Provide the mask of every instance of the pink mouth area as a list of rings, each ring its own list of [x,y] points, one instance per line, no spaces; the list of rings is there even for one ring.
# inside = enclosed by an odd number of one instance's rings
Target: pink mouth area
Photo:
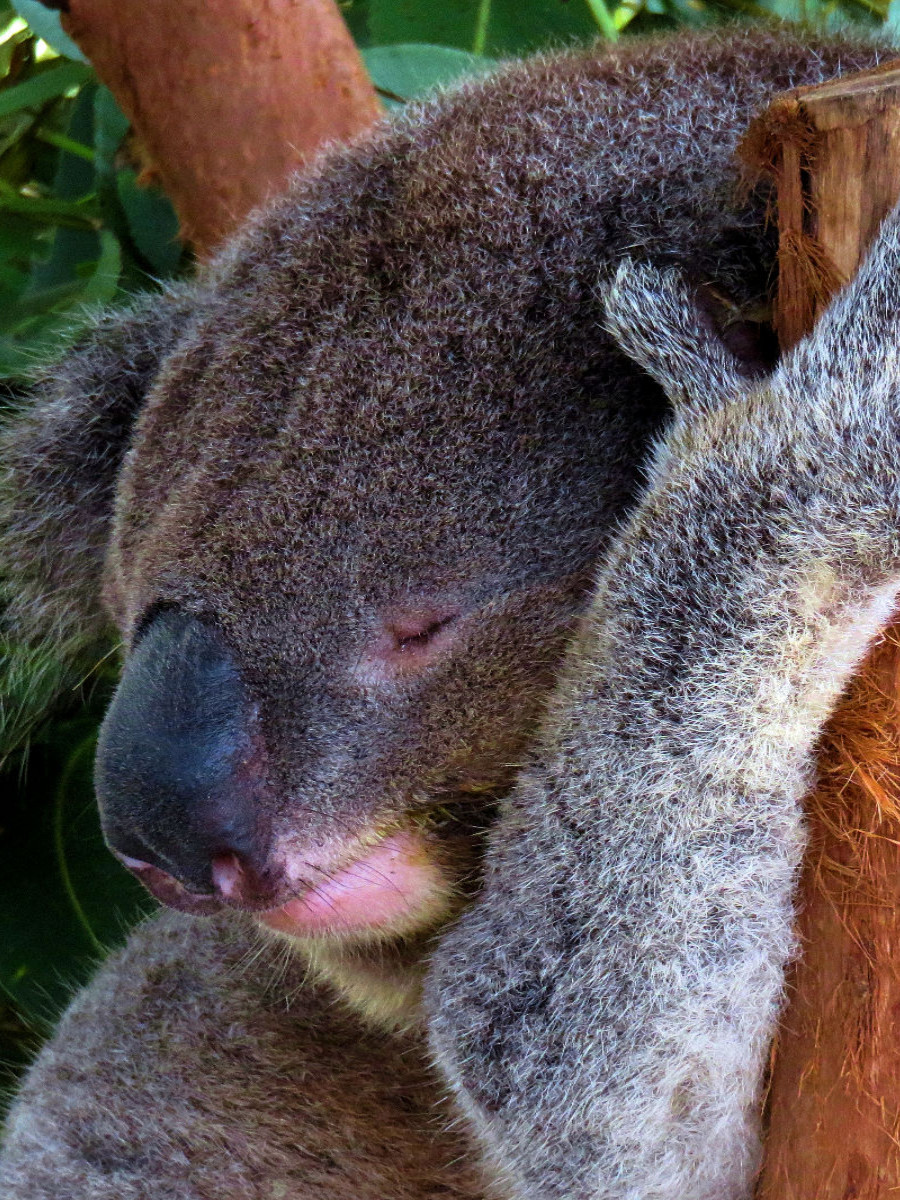
[[[369,931],[403,933],[426,923],[425,918],[441,906],[441,871],[429,858],[421,836],[411,831],[402,831],[381,840],[365,853],[281,907],[258,914],[260,920],[274,930],[298,937],[321,935],[344,935]]]

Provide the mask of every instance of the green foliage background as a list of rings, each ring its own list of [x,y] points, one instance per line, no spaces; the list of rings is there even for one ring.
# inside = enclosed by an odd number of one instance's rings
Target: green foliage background
[[[176,218],[164,194],[141,186],[127,121],[52,13],[35,0],[0,0],[0,410],[13,404],[35,362],[59,349],[87,307],[111,303],[191,269],[190,256],[178,243]],[[150,901],[102,847],[91,789],[91,765],[98,721],[115,679],[115,646],[101,662],[66,663],[0,637],[0,1093],[47,1030],[67,997],[107,948],[117,942]],[[385,103],[391,108],[468,72],[489,69],[495,58],[602,37],[611,40],[638,32],[712,23],[730,16],[773,17],[827,27],[849,22],[900,29],[900,0],[548,0],[346,0],[341,8]]]

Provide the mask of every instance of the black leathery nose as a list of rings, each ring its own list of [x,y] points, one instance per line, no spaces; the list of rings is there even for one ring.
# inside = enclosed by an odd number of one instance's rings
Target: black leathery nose
[[[212,892],[211,862],[217,855],[234,854],[249,863],[261,860],[260,794],[264,785],[259,766],[260,752],[254,732],[254,708],[233,655],[217,628],[183,612],[163,610],[151,621],[128,660],[100,732],[94,776],[105,837],[113,851],[164,870],[192,891]]]

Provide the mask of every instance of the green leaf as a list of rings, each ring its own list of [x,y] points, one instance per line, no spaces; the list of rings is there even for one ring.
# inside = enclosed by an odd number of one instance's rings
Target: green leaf
[[[0,117],[5,117],[21,109],[38,107],[43,104],[62,95],[71,89],[81,86],[91,78],[91,69],[81,63],[71,62],[60,62],[47,70],[42,71],[24,82],[0,92]]]
[[[41,244],[38,234],[38,228],[20,216],[6,214],[0,225],[0,261],[7,262],[14,260],[26,265],[33,254],[37,253]]]
[[[338,7],[355,43],[360,48],[368,46],[370,42],[368,20],[368,0],[338,0]]]
[[[0,833],[0,987],[36,1027],[44,1026],[56,1016],[74,986],[84,981],[106,949],[122,941],[126,929],[153,905],[148,896],[104,847],[90,780],[97,722],[91,715],[54,723],[52,743],[32,749],[27,787],[19,790],[7,774],[3,781],[8,790],[19,791],[18,799],[9,805]],[[52,805],[28,800],[42,794],[52,797]]]
[[[14,306],[29,282],[29,277],[25,272],[15,267],[0,262],[0,308],[8,308]]]
[[[136,248],[160,276],[169,276],[178,268],[184,247],[178,238],[179,222],[172,204],[159,188],[138,186],[136,173],[127,167],[117,173],[117,189],[119,200],[127,218],[128,230]]]
[[[72,336],[73,321],[70,314],[54,314],[50,316],[43,315],[22,323],[14,330],[14,336],[0,335],[0,378],[18,381],[30,375],[41,361],[57,353],[60,345]]]
[[[95,229],[100,221],[95,197],[88,196],[76,201],[67,201],[50,198],[34,197],[21,194],[0,179],[0,210],[16,213],[38,220],[43,220],[76,228]]]
[[[100,246],[97,233],[90,229],[60,227],[55,230],[49,255],[34,265],[32,288],[34,292],[72,282],[84,282],[83,264],[95,262],[100,254]],[[53,181],[53,193],[58,200],[77,201],[95,190],[95,169],[92,161],[64,152],[59,155]],[[93,140],[95,87],[92,83],[80,90],[72,108],[66,135],[69,139],[89,146]]]
[[[72,687],[77,680],[72,670],[49,646],[34,648],[4,640],[0,645],[0,769],[9,757],[24,744],[39,724],[47,718],[48,711],[64,687]]]
[[[99,233],[101,251],[94,270],[78,297],[78,302],[91,305],[109,303],[117,294],[122,265],[121,248],[118,239],[110,230],[104,229]]]
[[[114,158],[129,127],[129,122],[122,112],[110,90],[104,86],[100,86],[97,91],[94,103],[94,143],[96,168],[99,174],[112,176],[114,172]]]
[[[589,8],[598,28],[606,39],[614,41],[618,38],[619,25],[616,19],[619,10],[615,9],[615,15],[604,0],[586,0]],[[625,15],[621,25],[623,26],[633,19],[634,11]]]
[[[487,73],[495,64],[490,60],[452,47],[414,43],[373,47],[362,51],[362,58],[376,87],[404,100],[419,97],[433,88],[451,83],[464,76]]]
[[[83,281],[77,280],[52,285],[45,288],[35,288],[33,276],[28,291],[19,298],[12,312],[0,314],[0,326],[12,329],[16,334],[25,333],[31,328],[35,320],[40,321],[52,313],[60,311],[72,305],[81,294],[84,286]]]
[[[494,56],[519,54],[550,45],[570,44],[574,39],[584,40],[597,37],[598,27],[587,0],[532,0],[526,5],[520,0],[443,0],[439,5],[432,0],[370,0],[369,27],[375,44],[424,43],[455,47],[472,52]]]
[[[59,13],[46,8],[39,0],[12,0],[13,7],[28,24],[33,32],[59,54],[78,62],[84,63],[88,61],[77,45],[64,31],[61,26]]]
[[[666,0],[669,12],[680,24],[689,26],[702,27],[716,23],[717,17],[717,11],[700,0]],[[797,0],[774,0],[775,3],[786,3],[794,6]]]

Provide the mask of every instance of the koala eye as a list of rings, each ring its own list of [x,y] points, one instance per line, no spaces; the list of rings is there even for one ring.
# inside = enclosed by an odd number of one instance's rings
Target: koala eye
[[[425,670],[445,654],[455,640],[461,611],[456,608],[423,608],[390,613],[359,662],[359,675],[367,682],[381,682],[413,676]]]
[[[392,623],[391,631],[395,639],[396,649],[401,653],[424,648],[457,620],[458,612],[419,621],[400,620]]]

